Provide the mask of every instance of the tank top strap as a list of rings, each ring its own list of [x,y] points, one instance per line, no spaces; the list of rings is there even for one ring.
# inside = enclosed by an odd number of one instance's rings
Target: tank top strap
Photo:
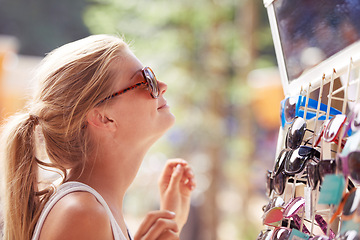
[[[45,205],[39,218],[34,231],[33,235],[32,240],[39,240],[40,233],[46,218],[50,211],[53,207],[59,200],[65,196],[70,193],[79,191],[88,192],[95,196],[98,202],[103,206],[107,213],[109,217],[113,233],[114,240],[127,240],[120,228],[113,215],[109,207],[104,199],[96,190],[85,184],[79,182],[71,181],[72,182],[67,182],[63,184],[58,188],[56,192],[49,200]],[[130,237],[129,233],[128,234]]]

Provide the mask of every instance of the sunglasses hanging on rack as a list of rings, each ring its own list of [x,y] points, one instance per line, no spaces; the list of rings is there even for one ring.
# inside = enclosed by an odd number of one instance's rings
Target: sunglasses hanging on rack
[[[343,173],[345,177],[350,177],[355,183],[360,184],[360,131],[359,131],[354,134],[348,138],[343,150],[337,155],[339,160],[339,170]]]

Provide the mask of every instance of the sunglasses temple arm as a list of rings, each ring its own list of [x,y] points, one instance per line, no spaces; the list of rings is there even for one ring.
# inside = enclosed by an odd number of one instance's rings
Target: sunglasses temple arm
[[[348,186],[348,191],[353,190],[351,189],[355,188],[355,186],[353,182],[352,183],[351,179],[348,178],[348,184],[347,188]]]
[[[296,225],[300,230],[301,228],[301,222],[302,222],[300,217],[299,216],[295,214],[296,215],[291,216],[293,219]],[[305,225],[304,223],[302,226],[302,229],[303,227],[302,232],[303,232],[307,234],[311,234],[310,233],[308,229]]]
[[[315,215],[315,219],[316,221],[319,225],[324,234],[328,233],[327,232],[327,229],[328,225],[321,215]],[[330,228],[329,231],[329,236],[332,240],[333,239],[335,238],[335,234]]]

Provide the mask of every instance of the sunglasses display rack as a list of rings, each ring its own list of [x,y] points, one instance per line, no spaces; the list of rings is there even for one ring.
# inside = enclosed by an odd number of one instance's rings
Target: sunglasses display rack
[[[289,45],[288,40],[294,41],[295,36],[286,36],[287,25],[303,19],[296,19],[297,11],[304,11],[303,18],[308,8],[321,13],[323,26],[330,18],[346,22],[349,26],[358,27],[360,20],[360,8],[351,7],[360,5],[360,0],[344,1],[333,1],[271,0],[263,0],[268,12],[285,98],[280,104],[281,125],[279,133],[275,158],[273,168],[266,171],[268,204],[263,207],[263,229],[258,236],[258,240],[313,239],[323,240],[330,239],[360,239],[360,78],[360,26],[353,34],[354,40],[343,45],[334,52],[309,67],[290,69],[295,53],[289,57]],[[339,9],[346,9],[348,16],[332,16]],[[314,32],[309,24],[308,29],[299,31],[306,36]],[[322,42],[316,48],[323,49]],[[352,14],[356,15],[357,22],[352,18]],[[303,44],[309,39],[302,39]],[[282,11],[286,8],[289,13]],[[314,42],[309,40],[309,45]],[[324,9],[328,11],[319,11]]]
[[[268,228],[259,235],[258,239],[307,239],[311,236],[319,236],[314,239],[357,239],[355,238],[338,238],[341,233],[358,235],[360,215],[360,194],[355,185],[360,182],[360,130],[360,99],[360,68],[350,58],[346,73],[339,77],[335,70],[329,80],[322,76],[322,84],[317,88],[312,88],[310,84],[299,92],[299,95],[286,97],[281,104],[281,111],[282,125],[279,132],[278,147],[273,169],[267,171],[267,186],[269,202],[264,208],[263,222]],[[281,238],[266,238],[270,234],[278,234]],[[341,106],[338,111],[333,105]],[[356,229],[356,232],[349,231]]]

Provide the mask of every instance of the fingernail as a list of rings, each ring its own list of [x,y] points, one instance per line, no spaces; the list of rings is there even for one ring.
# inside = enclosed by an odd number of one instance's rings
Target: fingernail
[[[170,214],[174,216],[176,215],[175,212],[169,211]]]
[[[180,172],[182,168],[181,164],[177,164],[175,171]]]

